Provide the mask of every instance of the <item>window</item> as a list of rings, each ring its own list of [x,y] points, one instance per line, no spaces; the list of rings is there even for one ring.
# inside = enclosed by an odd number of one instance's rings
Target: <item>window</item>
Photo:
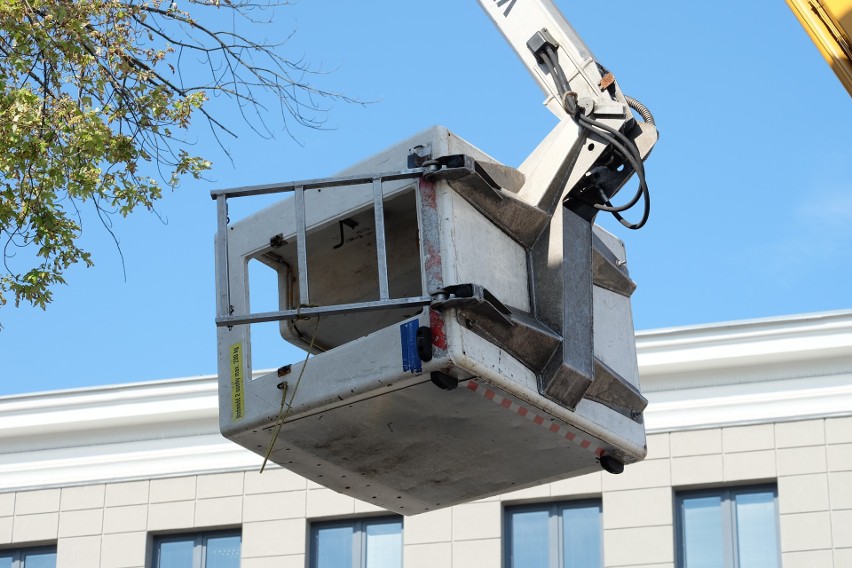
[[[310,568],[402,568],[402,520],[398,517],[381,517],[342,522],[327,522],[313,524],[311,528]]]
[[[56,564],[56,547],[40,547],[36,548],[17,550],[0,550],[0,568],[55,568]]]
[[[233,531],[161,536],[154,538],[154,551],[153,568],[240,568],[240,554],[241,536],[239,532]]]
[[[603,567],[601,503],[597,500],[558,503],[539,506],[523,506],[507,508],[505,517],[506,551],[506,568],[590,568]]]
[[[757,487],[707,491],[680,492],[676,498],[678,554],[678,566],[682,568],[718,567],[723,568],[778,568],[781,564],[780,559],[777,514],[777,491],[775,487],[761,486]]]

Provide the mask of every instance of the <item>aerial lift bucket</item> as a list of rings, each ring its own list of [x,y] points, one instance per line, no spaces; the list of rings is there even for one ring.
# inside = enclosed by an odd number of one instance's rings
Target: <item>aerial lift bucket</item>
[[[622,242],[562,205],[572,181],[556,175],[547,188],[531,188],[520,172],[499,163],[442,127],[431,128],[331,178],[215,191],[220,226],[216,237],[220,421],[222,433],[234,442],[324,486],[402,514],[413,514],[603,469],[616,474],[646,453],[642,413],[647,402],[640,394],[630,302],[634,285],[627,274]],[[283,339],[314,354],[307,359],[258,376],[250,366],[251,323],[278,321]],[[250,313],[248,262],[258,261],[277,274],[279,311]],[[228,198],[281,192],[294,195],[236,223],[228,219]],[[549,145],[564,136],[556,128]]]

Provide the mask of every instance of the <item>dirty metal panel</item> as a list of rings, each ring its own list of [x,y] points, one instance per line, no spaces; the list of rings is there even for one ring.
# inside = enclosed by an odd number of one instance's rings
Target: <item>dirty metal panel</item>
[[[441,390],[430,382],[421,383],[288,423],[282,428],[271,459],[291,470],[327,487],[402,514],[415,514],[500,493],[599,470],[598,457],[607,449],[602,442],[481,381],[468,380],[452,391]]]

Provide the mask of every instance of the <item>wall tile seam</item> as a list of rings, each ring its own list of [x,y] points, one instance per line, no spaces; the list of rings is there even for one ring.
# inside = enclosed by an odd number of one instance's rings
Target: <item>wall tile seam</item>
[[[636,525],[629,525],[609,527],[604,526],[603,529],[605,531],[613,531],[629,529],[660,528],[658,527],[674,527],[674,521],[670,522],[664,523],[659,523]]]
[[[414,542],[406,542],[405,537],[404,528],[403,531],[403,547],[414,547],[422,545],[441,544],[450,544],[453,542],[452,538],[448,539],[440,540],[425,540]]]
[[[820,509],[805,510],[782,512],[779,509],[779,516],[783,516],[787,517],[797,515],[809,514],[820,513],[829,513],[833,511],[830,509],[824,509],[820,508]]]
[[[662,489],[671,488],[674,492],[674,486],[668,485],[663,486],[655,487],[642,487],[631,489],[622,489],[622,488],[610,490],[596,494],[591,495],[586,499],[600,499],[607,494],[607,496],[622,493],[631,493],[639,491],[658,491]]]
[[[789,550],[781,550],[782,557],[786,555],[790,555],[797,554],[815,552],[824,552],[826,551],[830,553],[837,549],[831,548],[799,548],[801,549]]]
[[[499,540],[502,538],[499,536],[483,536],[485,537],[480,537],[460,538],[456,537],[452,538],[449,542],[453,543],[458,542],[486,541],[491,540]]]

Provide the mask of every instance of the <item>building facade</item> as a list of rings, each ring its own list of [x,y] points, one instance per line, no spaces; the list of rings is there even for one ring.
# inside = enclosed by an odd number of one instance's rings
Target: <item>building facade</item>
[[[217,380],[211,377],[112,386],[0,398],[0,568],[81,567],[126,568],[189,566],[228,568],[367,566],[371,568],[579,566],[670,568],[683,566],[852,567],[852,311],[641,332],[637,337],[643,391],[650,401],[646,414],[648,458],[617,475],[600,472],[411,517],[400,517],[327,489],[277,466],[259,474],[260,458],[228,442],[217,433]]]

